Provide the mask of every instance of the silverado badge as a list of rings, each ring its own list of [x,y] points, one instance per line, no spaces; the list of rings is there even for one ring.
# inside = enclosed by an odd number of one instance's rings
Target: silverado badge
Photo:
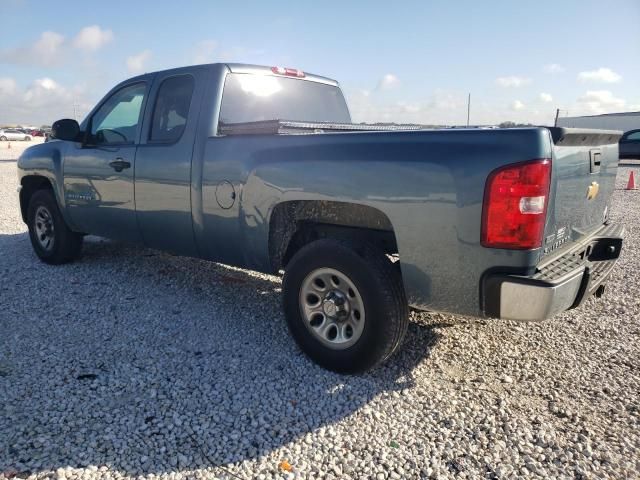
[[[599,191],[599,184],[596,182],[594,180],[588,188],[587,194],[587,198],[588,200],[592,200],[598,195]]]

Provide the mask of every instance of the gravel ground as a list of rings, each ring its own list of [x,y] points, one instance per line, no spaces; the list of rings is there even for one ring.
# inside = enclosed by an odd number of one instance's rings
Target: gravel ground
[[[0,477],[41,478],[279,478],[577,478],[640,478],[640,347],[640,229],[640,192],[622,191],[630,169],[621,168],[611,215],[628,226],[625,247],[603,298],[547,322],[532,324],[481,320],[437,314],[414,313],[404,349],[381,368],[362,376],[342,376],[324,371],[305,358],[289,338],[281,311],[279,278],[89,237],[81,262],[61,267],[44,266],[33,254],[17,209],[15,166],[0,149]]]

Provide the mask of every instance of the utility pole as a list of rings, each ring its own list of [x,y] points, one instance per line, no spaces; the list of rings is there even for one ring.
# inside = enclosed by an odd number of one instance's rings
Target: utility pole
[[[73,118],[77,121],[78,121],[77,116],[77,107],[80,105],[78,105],[75,97],[74,96],[73,107]]]
[[[557,127],[557,125],[560,109],[558,108],[557,107],[556,112],[554,124],[555,127]]]
[[[470,98],[471,96],[469,92],[468,97],[468,101],[467,118],[467,127],[469,127],[470,123]]]

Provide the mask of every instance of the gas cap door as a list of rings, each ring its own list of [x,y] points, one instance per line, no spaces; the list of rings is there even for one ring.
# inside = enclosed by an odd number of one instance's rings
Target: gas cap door
[[[228,209],[232,207],[235,202],[236,197],[236,193],[234,187],[229,181],[225,180],[217,184],[215,194],[217,203],[220,207],[224,209]]]

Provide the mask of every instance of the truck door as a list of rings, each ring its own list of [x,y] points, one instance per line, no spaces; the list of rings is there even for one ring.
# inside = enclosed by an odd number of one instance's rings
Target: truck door
[[[158,74],[151,89],[149,108],[144,120],[143,137],[137,153],[135,172],[136,215],[144,243],[150,247],[186,255],[197,255],[193,232],[191,208],[191,164],[201,99],[206,82],[203,69],[194,69],[184,73],[174,71]]]
[[[148,85],[142,80],[123,86],[108,96],[92,115],[86,125],[88,131],[85,142],[70,144],[65,154],[64,171],[64,194],[70,218],[76,228],[87,233],[128,241],[138,241],[139,237],[135,214],[134,195],[134,169],[140,126]]]

